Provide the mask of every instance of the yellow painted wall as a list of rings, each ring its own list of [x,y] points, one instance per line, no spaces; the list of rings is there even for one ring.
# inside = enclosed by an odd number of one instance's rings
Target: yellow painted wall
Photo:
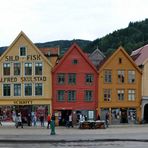
[[[99,98],[98,110],[100,114],[101,107],[102,108],[136,108],[137,112],[138,119],[141,119],[141,106],[140,108],[141,102],[141,74],[133,64],[127,57],[125,53],[121,50],[118,49],[106,62],[101,68],[99,72],[99,79],[98,81],[99,85],[98,90]],[[112,83],[105,84],[104,81],[104,70],[107,69],[112,70]],[[135,70],[136,74],[136,82],[132,84],[129,84],[128,81],[128,70]],[[125,70],[125,79],[124,83],[118,83],[117,70]],[[135,89],[136,91],[136,97],[135,101],[128,101],[128,89]],[[111,101],[107,102],[108,101],[104,101],[104,89],[108,89],[106,88],[111,89]],[[125,93],[124,101],[119,101],[117,97],[117,90],[119,89],[124,89],[124,95]],[[119,64],[119,58],[123,59],[121,64]]]
[[[33,44],[26,36],[25,34],[21,32],[15,40],[1,57],[0,60],[0,70],[1,68],[0,76],[2,81],[5,78],[13,78],[17,76],[14,76],[13,73],[13,63],[16,62],[20,62],[21,64],[21,75],[17,77],[17,82],[0,82],[0,105],[18,105],[13,101],[20,100],[31,100],[32,102],[32,104],[49,104],[51,110],[52,90],[52,83],[51,72],[52,66],[49,62],[39,50]],[[11,89],[11,97],[7,97],[3,96],[2,88],[3,84],[7,84],[21,83],[22,85],[21,90],[22,88],[22,96],[19,97],[13,96],[13,89]],[[31,83],[33,84],[36,82],[37,83],[43,83],[43,96],[35,96],[34,93],[34,85],[33,86],[33,96],[25,96],[24,93],[24,88],[23,84],[26,83]],[[34,67],[35,63],[35,62],[39,62],[41,61],[43,65],[43,73],[41,77],[43,77],[47,80],[46,81],[35,81],[34,78],[35,77],[39,77],[34,75],[35,71]],[[17,61],[15,60],[15,56],[19,56],[19,50],[20,46],[24,46],[27,47],[27,55],[35,55],[39,57],[38,60],[36,60],[29,58],[27,60],[27,57],[19,57],[19,60]],[[33,75],[31,76],[25,76],[24,73],[24,63],[26,62],[30,62],[32,63],[32,67]],[[6,62],[11,63],[11,76],[3,76],[3,63]],[[22,77],[28,77],[32,79],[32,81],[28,81],[24,82],[22,81]],[[8,59],[9,55],[13,57],[13,59],[9,60]]]

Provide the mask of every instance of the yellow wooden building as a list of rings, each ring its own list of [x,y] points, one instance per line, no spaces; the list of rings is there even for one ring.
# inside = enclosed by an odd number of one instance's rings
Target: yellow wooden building
[[[52,65],[49,61],[44,55],[32,42],[22,31],[20,33],[12,43],[0,57],[0,70],[1,68],[0,75],[0,113],[3,117],[3,121],[11,120],[15,113],[20,112],[22,113],[23,122],[28,122],[27,119],[35,114],[36,114],[38,120],[42,114],[46,119],[47,114],[52,110],[51,106],[52,96],[52,82],[51,73]]]
[[[122,47],[120,47],[107,59],[106,59],[99,69],[98,92],[98,111],[101,118],[101,119],[105,119],[107,111],[109,114],[110,123],[114,124],[125,123],[133,123],[141,121],[141,78],[142,74],[140,70],[136,65],[131,58],[125,51]]]

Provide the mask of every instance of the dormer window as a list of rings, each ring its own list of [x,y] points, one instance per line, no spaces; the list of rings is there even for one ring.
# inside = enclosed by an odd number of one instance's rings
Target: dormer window
[[[20,56],[26,56],[26,48],[27,47],[24,46],[20,47]]]
[[[78,64],[78,60],[77,59],[73,59],[72,62],[72,64]]]

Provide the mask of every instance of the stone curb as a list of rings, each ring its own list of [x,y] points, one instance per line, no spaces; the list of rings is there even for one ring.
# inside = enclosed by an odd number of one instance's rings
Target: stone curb
[[[37,140],[22,139],[0,139],[0,143],[60,143],[75,142],[115,142],[120,141],[135,142],[148,142],[148,139],[118,139],[114,138],[116,139],[88,139],[72,140],[62,140],[64,139],[59,140],[55,140],[51,139],[47,140],[48,139],[44,140],[40,140],[36,139]]]

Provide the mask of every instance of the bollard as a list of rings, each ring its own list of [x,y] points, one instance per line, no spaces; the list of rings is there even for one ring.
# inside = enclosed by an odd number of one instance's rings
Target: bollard
[[[55,131],[55,121],[53,120],[52,119],[50,125],[51,131],[50,135],[55,135],[56,134]]]

